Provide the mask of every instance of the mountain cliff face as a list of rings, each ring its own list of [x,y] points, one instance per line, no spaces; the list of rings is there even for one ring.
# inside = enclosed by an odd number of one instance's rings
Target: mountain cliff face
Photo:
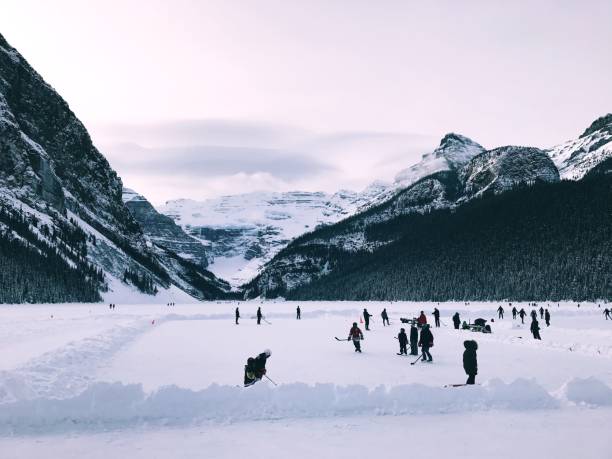
[[[0,263],[5,268],[0,278],[0,283],[4,288],[0,295],[0,302],[81,301],[95,301],[101,299],[100,295],[117,282],[131,284],[143,292],[151,294],[175,284],[186,290],[185,281],[179,283],[173,267],[168,267],[157,246],[153,246],[122,201],[122,181],[93,144],[85,128],[66,103],[0,34],[0,248]]]
[[[337,267],[337,260],[344,257],[357,256],[364,252],[375,252],[401,238],[403,234],[392,231],[378,232],[376,237],[372,237],[372,228],[384,226],[392,227],[403,216],[414,214],[424,215],[441,209],[453,209],[485,194],[499,194],[521,185],[531,185],[542,182],[553,183],[559,181],[559,174],[554,164],[545,152],[534,148],[509,146],[481,152],[472,157],[472,153],[480,150],[473,147],[475,143],[463,137],[459,137],[469,149],[469,153],[455,156],[462,159],[458,164],[445,161],[446,167],[432,168],[435,172],[416,181],[386,201],[333,225],[304,235],[293,242],[268,263],[260,275],[247,285],[247,294],[254,296],[287,292],[332,273]],[[447,143],[449,135],[441,141],[441,146]]]
[[[607,114],[594,121],[583,133],[578,139],[574,139],[552,148],[548,152],[558,169],[562,179],[579,180],[600,163],[612,157],[612,114]]]

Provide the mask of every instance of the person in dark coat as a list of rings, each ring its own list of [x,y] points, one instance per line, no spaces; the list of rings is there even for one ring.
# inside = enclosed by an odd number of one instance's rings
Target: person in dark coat
[[[428,324],[422,326],[419,342],[419,346],[421,346],[422,354],[422,362],[432,362],[432,357],[429,350],[433,345],[434,338],[432,333]]]
[[[550,314],[548,310],[549,309],[545,309],[544,317],[547,328],[548,327],[550,326]]]
[[[257,324],[260,325],[262,317],[263,317],[261,310],[261,307],[258,307],[256,316],[257,318]]]
[[[497,310],[499,319],[503,319],[504,315],[504,310],[502,306],[500,305]]]
[[[604,315],[606,320],[609,320],[611,317],[610,313],[612,312],[607,308],[605,308],[603,312]]]
[[[516,307],[513,307],[512,310],[512,315],[513,319],[516,319],[518,311],[517,311]]]
[[[418,355],[418,330],[414,323],[411,326],[410,333],[410,337],[411,355]]]
[[[522,324],[524,324],[524,317],[527,315],[524,309],[522,307],[519,313],[518,313],[521,319]]]
[[[456,312],[453,316],[452,318],[454,326],[455,329],[459,329],[461,323],[460,316],[458,312]]]
[[[540,329],[539,325],[538,320],[534,318],[532,321],[530,328],[531,331],[533,335],[534,339],[541,340],[540,333],[539,334]]]
[[[436,308],[434,308],[433,314],[435,322],[435,327],[440,327],[440,313],[438,309]]]
[[[464,343],[465,350],[463,354],[463,366],[465,371],[468,376],[466,383],[467,385],[471,385],[475,384],[475,378],[478,372],[477,363],[477,354],[476,352],[478,348],[477,342],[473,340],[465,340]]]
[[[354,322],[349,332],[349,336],[348,336],[347,340],[352,340],[355,348],[355,352],[359,352],[359,353],[363,352],[361,350],[360,341],[364,339],[363,333],[362,332],[359,328],[356,322]]]
[[[235,312],[235,324],[239,324],[239,320],[240,316],[239,309],[240,308],[236,307]]]
[[[426,324],[427,324],[427,319],[424,313],[424,311],[421,311],[419,316],[417,320],[417,325],[419,328]]]
[[[403,355],[407,355],[407,350],[408,338],[405,332],[405,328],[401,328],[398,337],[400,348],[400,354]]]
[[[296,318],[297,320],[301,320],[301,310],[299,305],[298,304],[296,311]]]
[[[372,316],[364,307],[363,314],[365,325],[365,330],[369,331],[369,325],[370,317],[372,317]]]
[[[267,360],[271,356],[271,352],[268,348],[264,352],[253,358],[249,358],[245,366],[244,383],[245,386],[249,386],[262,379],[266,372],[266,368],[265,368]]]
[[[543,307],[541,307],[539,308],[540,318],[543,319],[544,319],[544,313],[545,311]]]
[[[537,318],[537,314],[536,310],[532,310],[530,314],[532,319],[532,320],[536,320]]]
[[[382,322],[384,327],[386,322],[386,325],[390,325],[388,315],[386,309],[387,308],[384,308],[381,314]]]

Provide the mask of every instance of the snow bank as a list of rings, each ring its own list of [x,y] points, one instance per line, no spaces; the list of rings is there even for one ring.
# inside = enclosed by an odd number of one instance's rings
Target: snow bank
[[[576,378],[564,385],[560,392],[562,396],[571,402],[578,404],[584,404],[592,406],[612,406],[612,389],[602,382],[592,377],[585,379]]]
[[[412,384],[388,388],[381,386],[371,391],[363,385],[338,386],[329,384],[306,385],[301,383],[284,385],[274,388],[263,383],[246,389],[241,387],[213,385],[201,391],[195,391],[174,386],[168,386],[147,395],[140,385],[126,385],[119,383],[96,383],[77,396],[62,399],[46,398],[20,400],[0,405],[0,434],[78,430],[104,429],[134,425],[182,425],[200,422],[232,422],[250,420],[368,415],[402,415],[452,413],[501,409],[521,410],[552,409],[560,407],[560,401],[533,381],[521,380],[508,384],[495,380],[481,386],[445,388]],[[568,384],[568,396],[572,401],[585,400],[594,405],[611,403],[611,389],[597,380],[575,380]]]

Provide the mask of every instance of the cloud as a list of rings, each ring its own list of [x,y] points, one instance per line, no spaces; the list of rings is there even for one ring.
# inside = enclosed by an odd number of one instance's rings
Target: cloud
[[[122,177],[126,185],[137,190],[156,203],[177,198],[203,199],[214,196],[263,190],[278,191],[300,190],[333,192],[339,189],[362,189],[375,180],[391,180],[398,171],[418,161],[423,154],[433,149],[439,140],[428,136],[397,132],[374,132],[362,131],[318,133],[296,127],[269,123],[222,120],[190,120],[136,125],[124,124],[93,126],[92,135],[96,143]]]

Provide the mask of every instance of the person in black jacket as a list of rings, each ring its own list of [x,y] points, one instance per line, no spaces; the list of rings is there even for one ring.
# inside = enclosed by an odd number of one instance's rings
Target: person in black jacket
[[[422,362],[432,362],[433,360],[429,350],[433,345],[434,338],[429,326],[429,324],[424,324],[422,327],[420,336],[419,345],[421,346],[422,354]]]
[[[240,308],[236,307],[235,312],[235,324],[239,324],[239,320],[240,316],[239,309]]]
[[[460,316],[458,312],[456,312],[453,316],[452,318],[454,326],[455,329],[459,329],[461,323]]]
[[[418,330],[415,324],[413,323],[412,323],[410,331],[410,337],[411,355],[418,355]]]
[[[513,307],[512,310],[512,315],[513,319],[516,319],[518,311],[517,311],[516,307]]]
[[[434,308],[433,314],[435,322],[435,327],[440,327],[440,311],[436,308]]]
[[[533,335],[534,339],[541,340],[540,334],[539,332],[540,328],[539,325],[538,320],[534,318],[532,321],[530,328],[531,331]]]
[[[543,307],[542,306],[539,308],[540,318],[543,319],[544,319],[544,313],[545,311]]]
[[[548,310],[549,309],[545,309],[544,317],[547,328],[548,327],[550,326],[550,314]]]
[[[463,366],[465,371],[468,376],[466,383],[467,385],[471,385],[475,384],[475,378],[478,372],[477,363],[477,356],[476,352],[478,348],[477,342],[473,340],[465,340],[464,343],[465,350],[463,354]]]
[[[253,384],[262,379],[266,372],[266,365],[267,359],[271,357],[271,352],[268,348],[262,353],[254,358],[249,358],[245,366],[244,383],[245,386],[249,386]]]
[[[297,320],[301,320],[301,310],[299,305],[298,304],[296,311],[296,318]]]
[[[497,310],[499,319],[503,319],[504,315],[504,308],[500,305]]]
[[[364,307],[363,314],[365,325],[365,330],[369,331],[369,321],[372,316]]]
[[[382,322],[384,327],[386,322],[386,325],[390,325],[388,315],[386,309],[387,308],[384,308],[381,314]]]
[[[520,311],[519,310],[519,315],[521,319],[521,321],[524,325],[524,317],[527,315],[524,309],[522,307]]]
[[[401,328],[399,335],[398,333],[398,337],[400,348],[400,355],[407,355],[407,350],[408,338],[405,332],[405,328]]]
[[[261,310],[261,307],[258,307],[256,316],[257,318],[257,324],[260,325],[262,317],[263,317]]]

